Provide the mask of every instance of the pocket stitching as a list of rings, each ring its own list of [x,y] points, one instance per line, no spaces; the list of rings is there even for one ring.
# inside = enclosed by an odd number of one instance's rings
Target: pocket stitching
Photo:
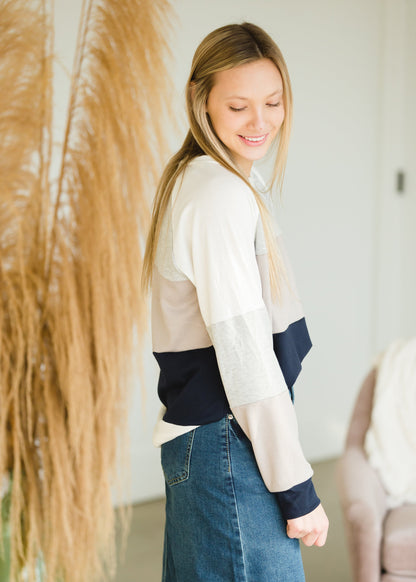
[[[195,429],[190,432],[187,446],[184,465],[185,467],[181,474],[166,480],[169,486],[173,486],[185,481],[189,478],[190,469],[190,461],[192,448],[194,439]]]

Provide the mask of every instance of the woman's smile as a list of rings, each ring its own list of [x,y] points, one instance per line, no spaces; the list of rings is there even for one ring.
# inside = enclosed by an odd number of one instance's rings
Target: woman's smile
[[[267,133],[261,136],[247,136],[239,135],[240,138],[247,146],[252,147],[257,147],[264,144],[266,141],[269,134]]]

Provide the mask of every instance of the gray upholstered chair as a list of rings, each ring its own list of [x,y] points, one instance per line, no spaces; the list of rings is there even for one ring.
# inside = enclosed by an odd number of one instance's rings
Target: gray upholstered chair
[[[354,582],[416,582],[416,505],[407,504],[389,511],[386,505],[386,495],[377,473],[368,462],[363,447],[366,433],[370,422],[376,374],[374,368],[364,381],[357,399],[350,423],[344,452],[338,464],[337,478],[348,542],[353,574]]]

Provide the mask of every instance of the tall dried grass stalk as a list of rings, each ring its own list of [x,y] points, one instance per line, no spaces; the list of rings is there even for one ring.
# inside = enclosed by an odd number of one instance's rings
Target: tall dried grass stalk
[[[93,582],[115,572],[114,534],[115,522],[110,485],[127,418],[128,392],[139,356],[131,357],[145,326],[145,311],[140,286],[143,234],[149,222],[149,203],[166,149],[161,135],[168,118],[169,89],[166,68],[166,35],[170,6],[166,0],[101,0],[84,2],[58,186],[55,191],[50,185],[49,170],[51,160],[53,32],[44,3],[27,0],[0,0],[0,266],[1,290],[0,313],[0,476],[11,473],[11,581],[34,580],[37,559],[43,557],[46,582]]]

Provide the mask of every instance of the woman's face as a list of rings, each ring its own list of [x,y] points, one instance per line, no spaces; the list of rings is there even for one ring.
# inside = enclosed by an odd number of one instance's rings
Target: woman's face
[[[284,118],[284,110],[282,98],[283,86],[281,75],[274,63],[269,59],[264,58],[260,60],[238,66],[234,68],[216,73],[214,85],[209,95],[207,105],[207,112],[217,136],[230,151],[235,162],[248,177],[253,163],[264,156],[279,131]]]

